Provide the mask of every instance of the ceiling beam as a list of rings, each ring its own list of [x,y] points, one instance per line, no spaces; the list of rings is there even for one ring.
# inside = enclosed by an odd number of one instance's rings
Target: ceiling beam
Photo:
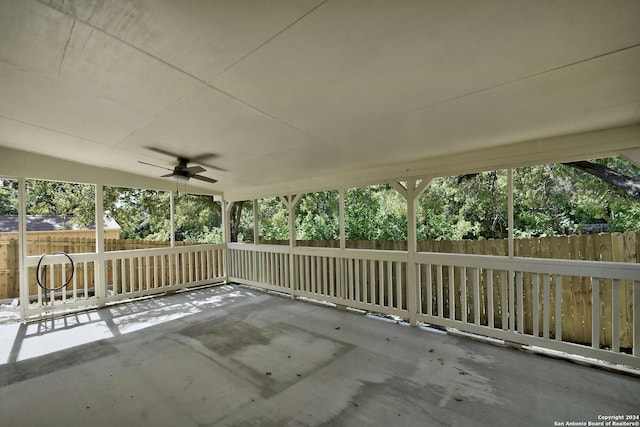
[[[225,200],[250,200],[254,198],[269,197],[286,194],[321,191],[338,188],[342,186],[347,187],[370,185],[424,176],[449,176],[493,170],[581,160],[613,156],[617,156],[620,151],[640,148],[640,124],[525,141],[481,150],[473,150],[445,156],[441,156],[405,163],[359,171],[349,171],[342,174],[319,177],[311,177],[307,179],[225,192]]]

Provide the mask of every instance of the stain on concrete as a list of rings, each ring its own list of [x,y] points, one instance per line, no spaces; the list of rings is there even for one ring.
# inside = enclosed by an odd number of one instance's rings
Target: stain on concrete
[[[185,328],[180,331],[181,335],[198,340],[208,349],[222,356],[228,356],[239,351],[248,346],[259,344],[267,345],[271,339],[265,331],[248,323],[240,322],[231,322],[223,321],[221,322],[209,322],[196,324]]]

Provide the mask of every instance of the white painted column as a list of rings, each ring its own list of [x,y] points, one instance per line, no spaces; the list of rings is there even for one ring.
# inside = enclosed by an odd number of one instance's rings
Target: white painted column
[[[174,196],[173,192],[170,192],[170,247],[174,248],[175,244],[175,218],[174,211],[175,205],[174,200]]]
[[[297,195],[293,195],[281,196],[280,199],[286,207],[288,211],[289,219],[288,225],[289,225],[289,279],[289,286],[291,298],[295,298],[295,265],[294,263],[295,259],[294,250],[296,246],[295,210],[302,197],[302,193]]]
[[[102,184],[96,184],[95,203],[96,244],[97,261],[94,267],[95,294],[99,307],[103,307],[106,303],[107,289],[105,250],[104,219],[104,188]]]
[[[418,197],[422,194],[432,180],[429,178],[423,178],[418,184],[418,179],[415,178],[407,180],[406,187],[399,182],[393,182],[392,185],[403,197],[407,204],[407,277],[406,279],[407,307],[410,325],[417,326],[417,317],[419,309],[420,300],[420,292],[418,288],[416,259],[417,247],[416,206]]]
[[[253,222],[254,226],[253,235],[253,243],[257,245],[258,243],[259,245],[259,217],[258,200],[254,199],[253,202]]]
[[[415,260],[415,256],[417,251],[416,211],[416,201],[417,197],[414,193],[416,181],[410,179],[407,183],[407,219],[408,223],[407,232],[407,248],[408,252],[407,263],[407,308],[409,312],[409,321],[411,326],[417,326],[417,316],[419,304],[418,297],[420,293],[417,287],[417,268]]]
[[[224,250],[223,251],[224,279],[225,283],[228,283],[231,270],[231,264],[228,245],[231,241],[231,230],[230,211],[232,207],[234,202],[227,202],[223,200],[221,202],[222,217],[223,237]]]
[[[514,217],[513,194],[513,169],[508,167],[507,172],[507,179],[508,213],[508,256],[513,258],[514,254],[514,243],[513,239],[514,235]]]
[[[346,236],[345,213],[345,188],[341,186],[339,189],[339,218],[340,240],[340,249],[346,249]]]
[[[19,201],[18,205],[19,225],[19,237],[18,241],[19,251],[19,269],[20,273],[19,278],[19,287],[20,291],[19,296],[21,320],[24,322],[26,318],[26,313],[29,306],[29,295],[28,270],[25,264],[27,253],[27,235],[26,212],[26,182],[25,178],[19,178],[18,183]]]
[[[513,168],[507,168],[507,185],[508,207],[508,258],[514,258],[514,242],[513,238],[514,234],[514,218],[513,195]],[[512,267],[508,272],[508,295],[502,295],[503,306],[508,307],[509,321],[509,330],[516,331],[516,326],[515,291],[515,272]],[[522,310],[522,308],[518,306],[518,310]]]

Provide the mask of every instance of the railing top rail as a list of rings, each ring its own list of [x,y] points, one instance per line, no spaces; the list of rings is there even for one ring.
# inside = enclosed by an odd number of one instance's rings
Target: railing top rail
[[[285,253],[289,253],[289,246],[287,245],[261,244],[241,243],[229,243],[227,245],[228,249],[248,251],[263,252]]]
[[[69,262],[68,258],[64,255],[60,254],[44,254],[47,256],[42,260],[41,265],[50,265],[54,264],[67,263]],[[71,253],[67,255],[69,255],[74,262],[89,262],[98,260],[98,253]],[[40,261],[42,254],[40,255],[27,256],[25,259],[25,266],[29,267],[33,266],[37,266]]]
[[[104,252],[103,257],[106,259],[114,259],[126,257],[131,257],[151,255],[158,255],[179,253],[194,252],[200,251],[204,249],[225,249],[225,244],[200,244],[197,245],[169,247],[153,248],[137,249],[121,250]]]
[[[366,249],[342,249],[318,247],[295,247],[293,253],[296,255],[322,256],[349,259],[374,260],[394,261],[401,262],[406,262],[408,255],[407,251],[386,250]]]
[[[426,253],[422,252],[416,254],[416,262],[426,264],[436,264],[453,266],[502,270],[510,270],[531,273],[551,274],[632,280],[640,280],[640,264],[602,261],[591,261],[537,258],[523,257],[513,257],[486,255],[439,253]]]

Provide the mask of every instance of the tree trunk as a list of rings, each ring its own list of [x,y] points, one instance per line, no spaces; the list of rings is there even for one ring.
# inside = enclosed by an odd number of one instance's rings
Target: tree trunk
[[[590,174],[614,186],[623,190],[626,194],[635,199],[640,201],[640,183],[631,178],[621,174],[603,165],[587,161],[578,161],[576,162],[568,162],[562,164],[572,167]]]

